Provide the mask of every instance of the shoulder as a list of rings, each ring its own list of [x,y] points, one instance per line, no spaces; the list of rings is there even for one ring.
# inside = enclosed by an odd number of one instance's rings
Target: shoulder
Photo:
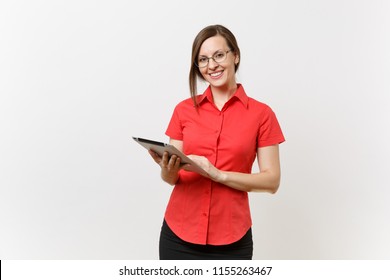
[[[192,98],[188,98],[183,100],[178,103],[177,104],[174,109],[174,113],[180,115],[187,114],[193,111],[196,111],[195,106],[194,106]]]
[[[189,107],[187,106],[194,107],[193,101],[192,98],[188,98],[186,99],[185,99],[179,102],[176,106],[176,108]]]
[[[248,109],[255,112],[262,113],[267,113],[272,112],[272,110],[270,106],[265,103],[259,101],[253,98],[249,97],[248,98]]]

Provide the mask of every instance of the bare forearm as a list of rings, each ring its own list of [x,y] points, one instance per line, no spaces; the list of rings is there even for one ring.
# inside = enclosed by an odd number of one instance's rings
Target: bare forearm
[[[264,172],[249,174],[234,172],[221,171],[221,175],[216,181],[223,184],[235,189],[248,192],[264,192],[275,193],[278,189],[280,181],[280,174],[278,173]]]

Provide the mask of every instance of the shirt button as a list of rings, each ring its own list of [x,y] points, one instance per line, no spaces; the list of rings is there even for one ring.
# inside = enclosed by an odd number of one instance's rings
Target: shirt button
[[[207,217],[207,213],[203,213],[203,216],[206,217]]]

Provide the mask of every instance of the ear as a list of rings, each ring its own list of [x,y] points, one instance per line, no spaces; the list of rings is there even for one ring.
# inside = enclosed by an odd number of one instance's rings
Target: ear
[[[235,62],[234,62],[236,66],[238,64],[240,59],[238,55],[235,55]]]

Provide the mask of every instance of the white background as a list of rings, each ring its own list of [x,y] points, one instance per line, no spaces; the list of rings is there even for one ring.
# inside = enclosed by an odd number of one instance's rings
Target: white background
[[[390,100],[390,2],[385,0],[350,1],[344,0],[312,1],[308,0],[250,1],[91,1],[86,0],[58,1],[0,1],[0,259],[157,259],[159,232],[171,188],[160,180],[158,167],[143,149],[129,137],[136,136],[167,140],[164,133],[174,107],[182,99],[189,97],[188,78],[192,40],[201,29],[210,24],[223,24],[236,35],[242,53],[240,70],[237,77],[249,95],[271,106],[276,113],[287,140],[281,145],[282,183],[276,195],[250,193],[256,259],[390,259],[390,180],[388,174],[390,150],[389,114]]]

